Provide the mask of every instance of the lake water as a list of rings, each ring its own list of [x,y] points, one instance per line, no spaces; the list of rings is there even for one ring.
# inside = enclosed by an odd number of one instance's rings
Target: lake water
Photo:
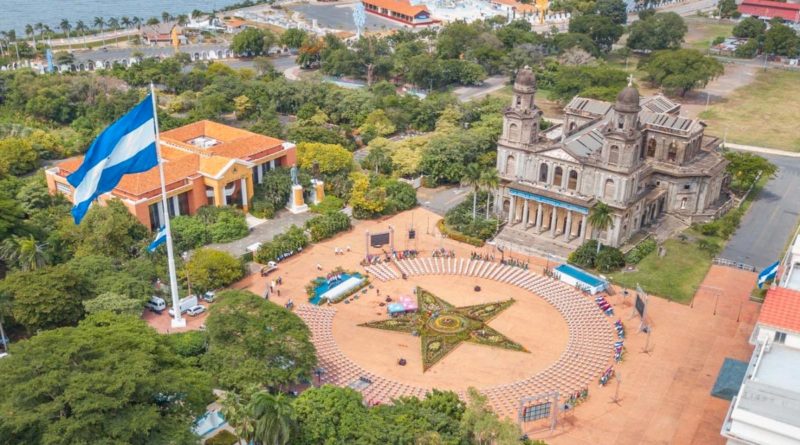
[[[56,32],[60,32],[58,25],[62,19],[68,19],[73,26],[79,20],[83,20],[87,26],[93,27],[94,17],[101,17],[107,20],[112,17],[119,18],[123,16],[148,18],[156,16],[160,19],[162,12],[166,11],[173,15],[190,14],[192,10],[197,9],[204,11],[209,11],[225,7],[236,2],[236,0],[74,0],[0,0],[0,30],[6,30],[15,29],[20,37],[24,37],[24,29],[26,24],[34,24],[40,22],[49,26]]]

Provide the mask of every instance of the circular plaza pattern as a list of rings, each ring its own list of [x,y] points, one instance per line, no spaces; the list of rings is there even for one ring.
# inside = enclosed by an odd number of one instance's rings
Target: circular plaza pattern
[[[402,395],[422,396],[432,388],[450,389],[464,396],[468,387],[473,386],[488,396],[493,408],[500,414],[515,416],[521,398],[556,390],[564,396],[588,387],[611,364],[615,337],[610,319],[603,314],[591,298],[565,284],[520,268],[485,261],[462,258],[419,258],[365,267],[376,287],[381,289],[380,300],[372,289],[347,305],[319,306],[301,305],[296,310],[312,331],[312,339],[317,349],[320,368],[325,370],[320,379],[323,383],[359,387],[366,401],[386,403]],[[402,294],[410,295],[414,286],[421,286],[458,306],[482,304],[514,298],[514,304],[486,324],[521,345],[528,351],[506,350],[465,342],[425,372],[422,368],[420,339],[405,333],[371,329],[357,324],[386,318],[385,307],[377,306],[388,293],[397,298]],[[453,314],[427,320],[429,329],[445,334],[460,333],[468,328],[469,319]],[[406,359],[406,366],[397,365],[400,358]],[[473,291],[474,285],[481,285],[481,292]]]

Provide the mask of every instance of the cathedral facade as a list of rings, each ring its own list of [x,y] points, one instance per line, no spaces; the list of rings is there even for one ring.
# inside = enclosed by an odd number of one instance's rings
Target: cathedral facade
[[[630,84],[618,94],[615,104],[576,96],[565,108],[563,123],[540,131],[541,111],[535,106],[536,81],[533,72],[527,67],[519,71],[515,80],[511,105],[505,109],[502,133],[498,141],[497,170],[502,182],[494,204],[509,228],[575,246],[593,236],[587,220],[592,207],[602,201],[613,210],[611,227],[599,234],[599,239],[606,245],[619,246],[637,232],[657,223],[664,214],[672,214],[687,223],[710,219],[716,216],[727,197],[726,161],[717,150],[721,140],[704,134],[704,124],[698,120],[680,116],[680,106],[660,95],[641,99],[637,89]]]

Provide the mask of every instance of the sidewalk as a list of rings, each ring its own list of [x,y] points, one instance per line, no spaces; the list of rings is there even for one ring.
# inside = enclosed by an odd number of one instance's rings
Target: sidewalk
[[[255,243],[271,241],[275,235],[282,233],[292,225],[303,227],[304,222],[316,215],[310,212],[299,214],[293,214],[286,210],[282,210],[274,218],[252,228],[249,235],[241,239],[226,243],[221,243],[211,244],[205,247],[227,252],[237,257],[244,255],[247,252],[246,247]]]
[[[800,157],[800,153],[790,151],[771,148],[745,145],[726,142],[725,147],[730,149],[771,155],[780,156],[792,157],[796,158]]]

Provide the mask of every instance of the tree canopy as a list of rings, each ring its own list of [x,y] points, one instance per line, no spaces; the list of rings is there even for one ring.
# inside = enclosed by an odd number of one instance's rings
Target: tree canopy
[[[640,68],[647,73],[646,79],[672,93],[676,93],[683,97],[690,89],[704,86],[711,80],[724,72],[724,66],[713,57],[707,56],[694,49],[676,49],[655,52],[641,62]]]
[[[688,30],[687,26],[682,18],[677,14],[673,12],[664,12],[666,13],[644,14],[640,15],[640,19],[630,25],[627,46],[634,50],[646,51],[646,52],[680,47]]]

